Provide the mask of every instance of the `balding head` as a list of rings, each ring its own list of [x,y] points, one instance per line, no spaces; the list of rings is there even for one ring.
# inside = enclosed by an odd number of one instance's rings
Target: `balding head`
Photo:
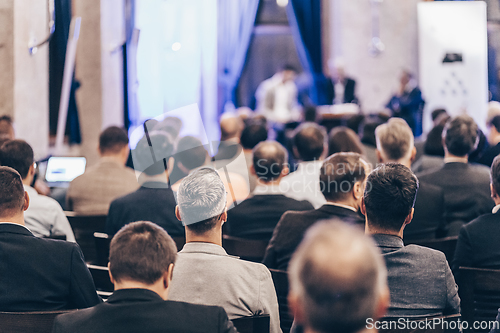
[[[289,267],[290,289],[289,301],[294,313],[295,320],[310,330],[319,333],[335,332],[350,333],[360,331],[365,327],[367,318],[380,318],[384,313],[388,304],[388,293],[386,271],[384,263],[377,247],[370,238],[361,231],[341,221],[319,222],[311,227],[293,256]]]
[[[409,166],[414,158],[416,151],[414,148],[414,137],[411,129],[404,119],[398,118],[392,118],[387,123],[379,125],[375,130],[376,140],[379,162],[383,163],[394,162],[400,163]]]
[[[239,142],[240,135],[243,129],[243,123],[240,117],[232,115],[223,115],[220,120],[221,137],[221,141],[225,141],[230,139],[234,139]]]
[[[285,148],[280,144],[274,141],[265,141],[258,144],[253,151],[253,168],[258,179],[265,183],[280,179],[288,173],[287,160],[288,162],[288,154]]]

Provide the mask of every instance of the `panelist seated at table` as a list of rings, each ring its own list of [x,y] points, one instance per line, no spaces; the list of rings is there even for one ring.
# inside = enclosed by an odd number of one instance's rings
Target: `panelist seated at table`
[[[345,74],[345,65],[342,59],[330,59],[328,63],[329,71],[329,75],[323,83],[321,83],[320,90],[322,92],[320,98],[320,103],[326,105],[334,105],[352,103],[358,104],[358,99],[355,92],[356,86],[356,81]]]

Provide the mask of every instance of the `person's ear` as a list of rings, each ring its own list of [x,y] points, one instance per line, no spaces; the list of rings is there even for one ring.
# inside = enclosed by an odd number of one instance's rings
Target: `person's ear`
[[[24,195],[24,200],[23,211],[26,211],[28,209],[30,200],[28,193],[25,190]]]
[[[174,265],[175,264],[171,263],[166,271],[163,276],[163,280],[164,288],[167,289],[168,289],[171,283],[173,277],[173,273]]]
[[[384,162],[382,158],[381,152],[377,149],[376,150],[377,161],[378,163],[382,163]]]
[[[415,146],[414,146],[411,153],[410,160],[410,164],[414,164],[412,163],[414,162],[416,158],[417,150]]]
[[[412,208],[410,212],[406,218],[404,222],[403,227],[404,227],[409,224],[410,224],[413,218],[414,212],[414,208]]]
[[[35,163],[33,163],[30,167],[28,173],[29,176],[34,176],[36,171],[35,167]]]
[[[356,201],[360,200],[363,196],[364,193],[363,182],[359,181],[357,182],[355,182],[353,188],[353,196]]]
[[[493,185],[493,184],[490,183],[490,186],[491,198],[497,198],[498,196],[498,194],[495,189]]]
[[[175,215],[179,221],[183,221],[182,220],[180,213],[179,207],[178,204],[175,208]]]
[[[285,165],[282,170],[281,173],[281,177],[284,177],[288,175],[290,171],[289,167],[286,165]]]
[[[167,164],[168,171],[167,172],[171,173],[174,167],[174,163],[175,163],[174,157],[170,156],[172,157],[169,157]]]
[[[110,279],[110,282],[114,285],[115,285],[115,281],[110,270],[110,263],[108,262],[107,266],[108,270],[108,274]]]
[[[223,225],[227,220],[227,206],[224,211],[221,215],[220,219],[222,223],[221,225]]]
[[[257,176],[256,171],[254,167],[254,165],[251,165],[249,169],[250,170],[250,174],[254,176]]]
[[[363,215],[366,216],[366,209],[364,195],[361,199],[361,201],[360,210]]]
[[[294,320],[297,324],[301,325],[305,324],[305,318],[303,308],[299,298],[296,294],[291,291],[290,292],[288,296],[288,303],[290,311],[293,315]]]
[[[294,146],[292,149],[294,157],[298,160],[300,160],[300,156],[298,151],[296,147]]]

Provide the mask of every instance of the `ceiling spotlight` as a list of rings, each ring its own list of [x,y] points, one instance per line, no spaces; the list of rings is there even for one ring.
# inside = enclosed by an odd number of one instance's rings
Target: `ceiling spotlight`
[[[278,6],[282,7],[286,7],[288,4],[289,0],[276,0]]]
[[[177,42],[176,42],[172,44],[172,50],[175,51],[179,51],[181,48],[181,43]]]

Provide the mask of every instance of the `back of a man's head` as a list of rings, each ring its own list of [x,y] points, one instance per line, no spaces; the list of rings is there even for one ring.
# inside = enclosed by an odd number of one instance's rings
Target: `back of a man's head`
[[[175,243],[165,230],[155,224],[148,222],[136,222],[125,225],[113,238],[110,245],[109,264],[109,268],[115,282],[139,282],[147,285],[151,285],[158,281],[168,270],[169,266],[175,263],[177,253],[177,249]]]
[[[395,163],[390,163],[379,166],[368,175],[366,188],[364,195],[364,202],[366,210],[366,215],[369,226],[379,230],[391,232],[399,232],[410,213],[414,205],[419,185],[417,177],[413,174],[411,170],[401,164]]]
[[[25,202],[25,192],[20,174],[12,168],[5,166],[0,166],[0,220],[10,222],[10,218],[22,213]]]
[[[184,225],[191,231],[196,234],[201,235],[214,228],[221,214],[225,212],[226,204],[226,191],[224,185],[217,172],[210,168],[201,168],[191,173],[182,180],[177,193],[177,203],[181,219]]]
[[[377,148],[384,162],[394,162],[407,163],[411,158],[412,152],[414,145],[414,137],[411,129],[404,119],[398,118],[392,118],[386,123],[382,124],[377,127],[375,132],[376,138]]]
[[[326,132],[324,128],[314,123],[304,123],[298,127],[294,136],[293,142],[299,156],[301,160],[305,162],[309,161],[318,160],[324,152],[326,136]]]
[[[281,175],[284,168],[285,168],[288,161],[288,154],[285,148],[277,142],[273,141],[265,141],[258,144],[253,150],[253,166],[256,174],[259,179],[264,182],[269,182],[278,179]]]
[[[0,116],[0,139],[6,139],[13,140],[15,137],[14,131],[13,122],[11,117],[7,115],[2,115],[4,116]]]
[[[177,152],[175,156],[176,161],[181,163],[184,167],[190,170],[203,166],[205,164],[208,154],[204,147],[202,143],[199,139],[192,136],[185,136],[179,140],[177,147]]]
[[[497,195],[500,196],[500,156],[497,156],[493,161],[492,166],[491,164],[490,177],[491,183]]]
[[[26,142],[22,140],[12,140],[3,144],[0,148],[0,164],[3,166],[7,166],[15,169],[21,176],[24,180],[28,175],[30,167],[34,164],[34,153],[30,145]]]
[[[122,128],[116,126],[112,126],[107,128],[100,134],[99,141],[99,150],[102,155],[115,155],[119,154],[126,145],[128,145],[129,141],[126,131]]]
[[[452,119],[447,123],[443,132],[445,146],[449,154],[460,157],[466,156],[475,149],[478,132],[478,127],[474,120],[469,115],[461,115]]]
[[[368,318],[376,319],[384,313],[388,296],[386,268],[378,249],[372,240],[361,231],[341,221],[320,222],[310,228],[292,258],[289,268],[290,290],[290,302],[299,323],[312,331],[320,333],[354,333],[364,329]]]
[[[320,175],[319,179],[320,189],[327,201],[332,202],[339,202],[343,201],[351,195],[354,188],[355,183],[360,182],[364,182],[367,172],[367,164],[358,153],[346,152],[342,153],[337,153],[330,156],[324,161],[320,170]]]
[[[221,141],[225,141],[231,139],[239,139],[241,135],[243,128],[243,122],[238,116],[234,115],[226,114],[221,117],[220,122],[221,137]]]
[[[174,154],[174,145],[172,137],[168,133],[160,131],[154,131],[145,136],[137,143],[136,148],[132,151],[132,155],[135,171],[144,172],[146,175],[153,176],[164,173],[168,168],[168,159]]]
[[[240,140],[241,144],[244,149],[252,149],[259,143],[267,140],[268,132],[266,126],[261,122],[254,122],[245,127],[241,135],[241,139]]]

